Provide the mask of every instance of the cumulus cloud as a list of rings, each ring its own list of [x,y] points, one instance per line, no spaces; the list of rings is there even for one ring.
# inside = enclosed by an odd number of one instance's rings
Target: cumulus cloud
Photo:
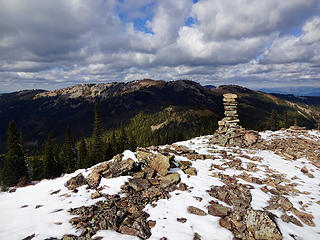
[[[290,35],[283,36],[273,41],[272,45],[264,54],[264,60],[261,62],[268,63],[282,63],[299,62],[320,63],[320,17],[314,17],[306,22],[302,29],[302,34],[298,37]]]
[[[196,2],[189,0],[134,0],[98,0],[94,1],[76,0],[28,0],[1,0],[0,19],[0,91],[9,91],[26,88],[42,88],[51,89],[84,82],[117,81],[126,81],[144,78],[152,78],[169,80],[187,78],[206,84],[236,84],[254,87],[270,85],[300,84],[319,85],[320,27],[320,4],[318,0],[293,0],[289,1],[269,0],[200,0]]]

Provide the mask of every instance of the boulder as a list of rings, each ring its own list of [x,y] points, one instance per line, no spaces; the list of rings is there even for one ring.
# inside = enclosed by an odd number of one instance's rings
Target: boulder
[[[208,206],[208,213],[211,215],[220,217],[224,217],[228,215],[229,213],[230,215],[231,209],[228,207],[226,207],[222,205],[217,203],[218,202],[213,202],[212,204]]]
[[[140,179],[136,178],[138,179],[133,178],[135,179],[130,179],[128,185],[129,183],[129,187],[130,186],[137,191],[141,191],[147,189],[151,186],[150,182],[146,179]]]
[[[149,162],[153,157],[154,159],[155,154],[152,154],[154,153],[148,151],[147,149],[141,148],[137,148],[136,153],[136,154],[138,161],[144,164]]]
[[[130,171],[135,167],[135,161],[129,158],[127,160],[123,160],[109,165],[111,167],[102,173],[103,177],[108,178],[113,178],[121,176],[126,174]]]
[[[73,177],[66,182],[66,187],[70,190],[74,190],[80,186],[85,185],[86,183],[86,181],[84,177],[80,172],[77,176]]]
[[[246,185],[240,184],[239,183],[233,184],[227,180],[226,185],[222,186],[212,186],[210,190],[208,191],[209,195],[222,201],[234,207],[235,210],[241,210],[246,209],[251,207],[252,196],[249,189],[248,189]]]
[[[108,168],[109,170],[109,164],[111,163],[107,162],[104,162],[96,166],[92,169],[92,173],[93,172],[101,173],[107,170]]]
[[[90,187],[95,188],[99,186],[101,178],[101,176],[98,172],[94,171],[86,178],[87,183]]]
[[[243,137],[243,139],[245,146],[251,146],[259,141],[261,137],[258,132],[252,131],[248,131],[248,133],[247,131]]]
[[[179,163],[178,161],[179,168],[182,170],[184,170],[190,167],[192,164],[190,161],[180,161]]]
[[[254,210],[250,209],[252,210],[247,210],[246,215],[245,213],[244,221],[248,232],[251,232],[255,239],[269,239],[278,240],[282,239],[282,236],[275,223],[269,216],[267,212],[263,211]]]
[[[167,175],[163,177],[158,178],[160,179],[160,184],[162,187],[166,187],[179,182],[180,181],[180,177],[179,173],[175,172],[176,173],[172,173]]]
[[[164,155],[160,154],[156,154],[156,156],[149,161],[149,163],[150,167],[154,169],[159,175],[163,176],[167,175],[168,171],[170,167],[170,157],[168,157]]]

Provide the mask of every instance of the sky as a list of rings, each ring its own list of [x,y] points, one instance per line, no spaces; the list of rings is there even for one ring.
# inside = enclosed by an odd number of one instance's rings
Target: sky
[[[147,78],[167,80],[187,79],[196,81],[204,85],[235,84],[252,88],[281,87],[320,87],[320,0],[156,0],[0,0],[0,92],[7,92],[25,89],[55,89],[82,83],[94,83],[120,81],[125,82]]]

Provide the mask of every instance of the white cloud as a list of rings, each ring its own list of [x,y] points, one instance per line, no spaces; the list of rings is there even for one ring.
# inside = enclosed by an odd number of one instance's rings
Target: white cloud
[[[298,37],[291,35],[286,35],[275,40],[273,42],[270,48],[264,54],[264,60],[261,62],[268,63],[279,63],[302,62],[319,63],[320,59],[320,17],[314,17],[305,23],[302,29],[302,34]]]
[[[220,84],[230,83],[251,86],[262,84],[279,84],[279,80],[285,83],[300,84],[301,79],[307,79],[306,84],[311,84],[318,82],[320,67],[313,67],[320,62],[320,2],[316,0],[292,0],[288,1],[270,0],[201,0],[194,4],[191,0],[136,0],[98,0],[94,1],[76,0],[28,0],[2,0],[0,11],[0,88],[9,89],[8,80],[12,83],[11,89],[36,87],[51,88],[82,82],[115,81],[126,81],[144,77],[167,80],[186,78],[209,84]],[[146,25],[153,33],[142,32],[132,21],[137,18],[148,19]],[[191,16],[196,20],[193,24],[185,25],[185,21]],[[302,34],[291,34],[300,29]]]

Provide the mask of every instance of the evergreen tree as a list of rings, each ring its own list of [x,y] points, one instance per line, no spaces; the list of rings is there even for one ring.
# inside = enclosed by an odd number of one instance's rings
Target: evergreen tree
[[[70,127],[67,127],[66,132],[66,138],[62,146],[59,156],[59,158],[62,164],[64,172],[70,173],[75,170],[77,162],[77,154],[73,140],[72,140]]]
[[[31,161],[31,174],[32,180],[40,180],[44,177],[43,170],[43,161],[40,160],[38,156],[34,156]]]
[[[289,112],[285,111],[284,116],[284,127],[287,128],[289,127],[288,117],[288,113]]]
[[[52,178],[57,177],[62,173],[60,164],[57,152],[57,148],[54,144],[51,138],[50,133],[45,143],[44,154],[43,158],[44,170],[44,177],[47,178]]]
[[[131,136],[130,141],[130,148],[128,148],[132,151],[135,151],[137,147],[138,146],[134,136]],[[158,144],[155,145],[158,145],[161,143],[159,141]]]
[[[274,131],[279,129],[279,117],[277,111],[273,109],[271,113],[270,119],[269,121],[269,125],[271,130]]]
[[[88,161],[87,148],[86,142],[84,136],[82,136],[82,137],[79,144],[78,151],[78,168],[85,168],[90,167],[90,165]]]
[[[119,144],[120,152],[124,152],[123,151],[130,148],[129,143],[129,141],[125,130],[124,127],[121,127],[119,139]]]
[[[97,163],[102,162],[106,159],[105,158],[104,144],[102,136],[103,130],[102,125],[100,112],[99,108],[97,104],[95,104],[94,113],[94,127],[92,135],[89,154],[90,162],[91,165]]]
[[[114,131],[113,129],[110,143],[112,151],[112,156],[116,155],[119,151],[119,148],[117,138],[115,133],[115,129]]]
[[[24,152],[22,139],[17,131],[16,126],[14,121],[10,121],[8,128],[7,149],[7,153],[5,156],[4,162],[2,170],[2,180],[4,184],[9,186],[17,184],[21,178],[29,179],[28,169],[27,165],[27,161]]]

